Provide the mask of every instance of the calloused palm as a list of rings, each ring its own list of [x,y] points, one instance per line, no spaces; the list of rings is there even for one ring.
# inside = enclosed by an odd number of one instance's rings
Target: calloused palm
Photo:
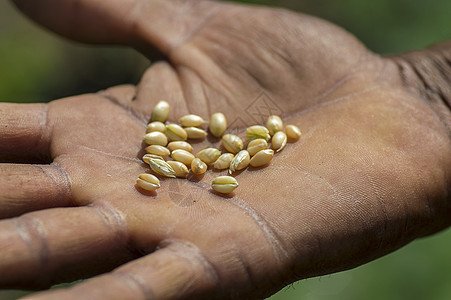
[[[451,180],[451,143],[445,126],[426,102],[405,88],[396,64],[369,52],[351,35],[325,21],[283,10],[203,1],[103,1],[99,0],[16,1],[19,7],[43,24],[62,34],[81,41],[129,44],[152,56],[154,45],[168,60],[155,63],[147,70],[138,86],[119,86],[96,94],[79,96],[41,104],[24,105],[4,104],[0,105],[1,157],[3,161],[32,161],[50,156],[52,164],[1,164],[0,214],[6,219],[0,222],[0,285],[4,287],[42,288],[58,282],[103,274],[67,289],[37,294],[34,298],[56,299],[67,298],[100,299],[261,298],[298,279],[351,268],[392,251],[420,236],[432,233],[449,225],[450,200],[446,192]],[[281,114],[285,122],[297,125],[303,132],[301,140],[288,145],[266,168],[244,171],[235,175],[240,185],[233,195],[223,197],[210,191],[209,183],[222,172],[209,171],[201,178],[162,180],[161,188],[154,194],[146,194],[134,187],[137,175],[148,170],[140,159],[143,147],[141,140],[152,108],[159,99],[166,99],[172,107],[169,119],[174,120],[186,113],[195,113],[207,119],[212,112],[223,112],[232,124],[229,130],[239,131],[273,113]],[[215,139],[195,144],[196,150],[218,143]]]

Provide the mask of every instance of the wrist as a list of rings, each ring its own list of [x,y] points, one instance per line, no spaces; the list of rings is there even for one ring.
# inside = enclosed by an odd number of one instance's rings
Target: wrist
[[[398,55],[391,58],[397,65],[401,79],[406,89],[420,97],[426,101],[438,115],[446,127],[451,133],[451,41],[440,43],[420,51],[414,51]]]

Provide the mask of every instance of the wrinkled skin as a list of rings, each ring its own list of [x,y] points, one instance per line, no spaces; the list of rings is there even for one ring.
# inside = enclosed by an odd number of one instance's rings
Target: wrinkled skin
[[[354,267],[390,252],[418,237],[428,235],[450,225],[450,200],[447,192],[451,178],[451,144],[446,127],[424,100],[411,93],[403,84],[395,63],[370,52],[348,33],[322,20],[284,10],[195,1],[108,1],[94,0],[36,1],[14,1],[26,14],[60,34],[85,42],[126,44],[137,48],[152,58],[158,50],[168,59],[153,63],[138,86],[119,86],[94,94],[77,96],[44,104],[0,104],[0,113],[0,182],[0,287],[44,288],[57,282],[102,275],[69,288],[32,295],[32,299],[109,299],[262,298],[299,279]],[[232,195],[224,196],[212,192],[209,185],[213,177],[226,174],[209,170],[203,177],[161,180],[161,188],[154,193],[147,193],[134,186],[138,174],[150,171],[140,159],[143,153],[142,137],[153,106],[162,98],[171,104],[170,121],[188,113],[195,113],[207,119],[212,112],[224,112],[232,130],[242,132],[245,126],[263,123],[270,113],[280,114],[286,124],[296,124],[304,134],[299,141],[288,145],[266,168],[250,169],[235,174],[240,185]],[[194,144],[196,150],[219,143],[213,138]]]

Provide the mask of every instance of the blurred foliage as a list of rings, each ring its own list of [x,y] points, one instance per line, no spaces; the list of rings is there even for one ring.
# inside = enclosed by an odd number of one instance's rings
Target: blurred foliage
[[[136,84],[149,63],[144,57],[134,50],[123,47],[113,47],[87,46],[65,40],[37,26],[18,13],[9,2],[1,1],[0,6],[0,101],[15,102],[40,102],[83,93],[94,92],[115,85],[126,83]]]
[[[19,102],[49,101],[58,98],[82,93],[95,92],[113,85],[128,83],[136,84],[149,63],[145,58],[133,50],[120,47],[85,46],[62,39],[36,26],[18,13],[8,1],[0,1],[0,101]],[[416,241],[394,253],[355,269],[328,276],[300,281],[272,296],[270,300],[290,300],[294,299],[313,300],[333,299],[340,300],[383,299],[387,300],[422,299],[440,300],[451,299],[451,229],[434,236]],[[355,35],[370,49],[380,54],[389,54],[421,48],[451,37],[451,0],[383,0],[373,1],[351,0],[247,0],[242,2],[280,6],[323,18],[341,26]],[[21,291],[0,291],[0,300],[15,299],[25,293]]]
[[[421,48],[451,38],[451,1],[445,0],[383,0],[373,1],[351,0],[304,0],[300,1],[284,0],[274,0],[273,3],[287,7],[323,18],[344,28],[355,35],[371,50],[381,54],[396,53]]]
[[[451,229],[430,237],[417,240],[395,252],[384,257],[354,269],[326,276],[312,278],[297,282],[269,298],[271,300],[381,300],[415,300],[419,299],[438,300],[446,300],[451,299]]]

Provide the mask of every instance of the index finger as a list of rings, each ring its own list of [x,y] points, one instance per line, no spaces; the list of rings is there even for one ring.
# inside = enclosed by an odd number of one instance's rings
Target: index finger
[[[50,144],[50,131],[48,123],[48,105],[44,103],[26,104],[0,103],[0,162],[51,162],[51,157],[49,148]]]

